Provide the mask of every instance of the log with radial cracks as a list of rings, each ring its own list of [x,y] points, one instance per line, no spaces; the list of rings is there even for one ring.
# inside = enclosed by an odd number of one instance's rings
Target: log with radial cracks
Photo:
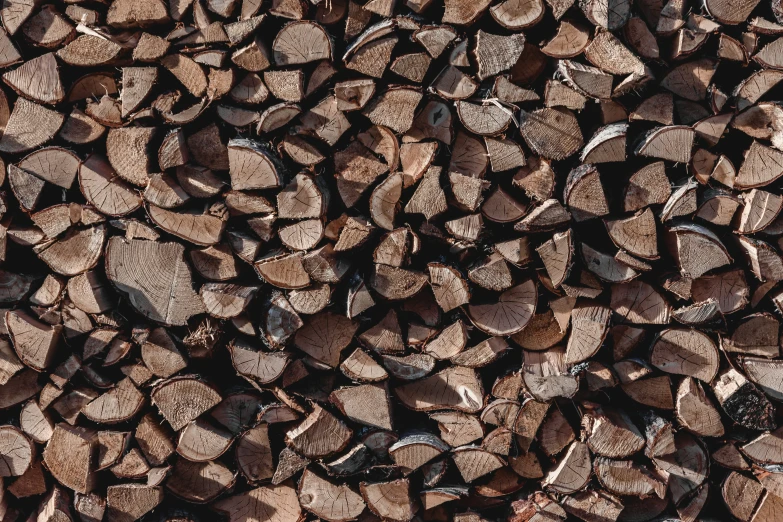
[[[0,183],[0,328],[0,475],[5,476],[0,518],[55,521],[226,519],[230,522],[324,520],[563,521],[614,522],[672,517],[688,522],[721,515],[707,501],[720,494],[730,517],[747,522],[775,521],[783,510],[783,464],[781,319],[783,308],[783,106],[776,101],[783,78],[783,4],[753,0],[475,0],[272,0],[114,0],[90,3],[5,0],[0,7]]]

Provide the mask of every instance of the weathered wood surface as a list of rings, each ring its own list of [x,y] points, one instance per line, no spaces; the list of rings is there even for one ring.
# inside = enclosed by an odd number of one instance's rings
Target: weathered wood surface
[[[337,521],[508,522],[777,521],[783,517],[783,360],[781,356],[783,288],[783,7],[780,0],[442,0],[108,0],[99,2],[3,0],[0,16],[0,522],[42,522],[263,522]]]

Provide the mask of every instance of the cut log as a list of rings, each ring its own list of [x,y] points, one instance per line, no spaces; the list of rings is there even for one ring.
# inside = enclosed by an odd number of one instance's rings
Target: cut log
[[[751,429],[774,429],[776,425],[772,411],[773,407],[763,393],[757,389],[755,385],[733,368],[720,373],[712,386],[715,396],[726,414],[737,423]]]
[[[22,363],[40,372],[51,366],[57,354],[57,349],[61,338],[62,326],[51,326],[41,322],[23,311],[18,310],[6,312],[4,320],[13,344],[14,350]]]
[[[172,378],[160,384],[154,389],[151,395],[151,400],[174,430],[179,430],[193,420],[219,403],[221,399],[220,395],[209,385],[197,379],[188,377]]]
[[[253,517],[261,519],[267,518],[272,522],[296,522],[302,515],[295,489],[287,484],[260,487],[243,493],[231,496],[216,502],[213,506],[218,512],[228,517],[231,522],[238,522],[249,517]]]
[[[57,481],[74,491],[85,494],[89,493],[95,485],[96,477],[94,473],[94,456],[97,442],[96,433],[89,429],[68,426],[67,424],[57,424],[43,454],[43,460],[47,468]]]
[[[304,509],[326,520],[341,521],[351,520],[357,517],[366,507],[365,503],[360,495],[347,485],[336,485],[320,477],[309,470],[305,470],[299,485],[299,501]]]
[[[184,247],[175,243],[158,243],[141,240],[124,240],[120,238],[113,238],[108,244],[106,254],[106,271],[108,279],[122,292],[137,311],[149,319],[165,324],[185,324],[190,317],[204,312],[204,306],[201,300],[193,290],[190,270],[184,260]],[[148,265],[168,268],[168,270],[156,272],[155,277],[147,271],[137,272],[137,268]],[[155,282],[161,279],[166,280],[165,287]]]

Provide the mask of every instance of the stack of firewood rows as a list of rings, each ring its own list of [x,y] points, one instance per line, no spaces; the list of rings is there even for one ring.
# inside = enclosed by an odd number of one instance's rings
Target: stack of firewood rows
[[[783,296],[783,103],[783,4],[776,0],[2,0],[0,12],[0,522],[278,522],[325,521],[512,522],[783,521],[783,362],[780,351]]]

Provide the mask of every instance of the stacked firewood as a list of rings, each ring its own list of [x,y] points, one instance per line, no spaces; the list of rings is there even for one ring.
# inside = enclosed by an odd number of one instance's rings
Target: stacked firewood
[[[771,522],[783,519],[783,360],[780,353],[783,300],[783,104],[783,7],[780,0],[366,0],[66,0],[3,0],[0,10],[0,183],[0,522],[226,522],[375,521],[643,522],[651,520]]]

